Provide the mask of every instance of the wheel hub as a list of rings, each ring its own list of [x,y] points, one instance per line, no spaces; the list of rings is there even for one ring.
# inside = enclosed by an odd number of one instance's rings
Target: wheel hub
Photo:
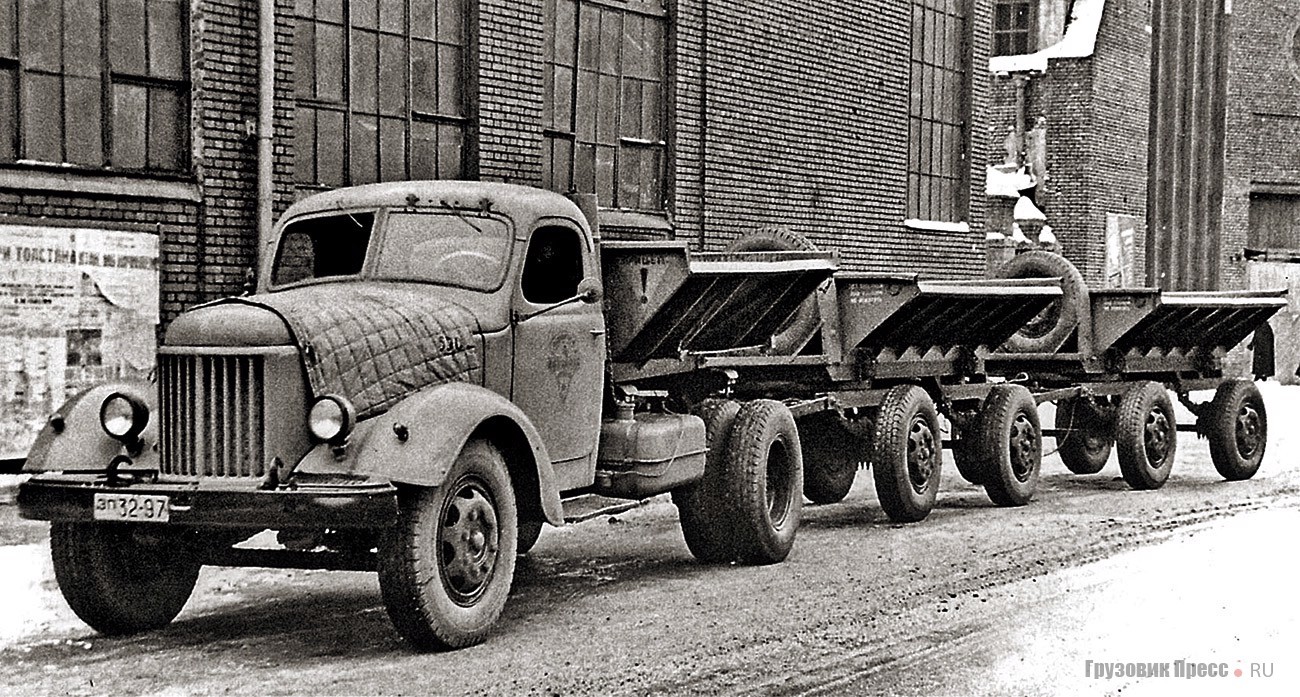
[[[1263,439],[1263,423],[1259,413],[1253,405],[1246,404],[1241,407],[1236,420],[1235,439],[1238,452],[1243,459],[1249,459],[1254,456]]]
[[[1166,456],[1170,439],[1170,421],[1162,409],[1153,408],[1147,416],[1144,428],[1144,444],[1147,458],[1152,466],[1158,468],[1163,464]]]
[[[455,485],[444,505],[440,525],[438,560],[442,570],[442,578],[450,597],[459,604],[470,605],[479,597],[488,585],[496,566],[500,527],[495,505],[484,486],[476,480],[462,480]]]
[[[929,486],[935,471],[935,440],[934,435],[925,419],[917,417],[912,423],[908,433],[908,449],[907,458],[909,479],[914,490],[919,493],[924,493]]]
[[[1023,482],[1028,480],[1032,471],[1035,458],[1035,452],[1038,448],[1038,432],[1027,415],[1022,412],[1017,414],[1012,424],[1010,435],[1010,460],[1013,474],[1019,481]]]

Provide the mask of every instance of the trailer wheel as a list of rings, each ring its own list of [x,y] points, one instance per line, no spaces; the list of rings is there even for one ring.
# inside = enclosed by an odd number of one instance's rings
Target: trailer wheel
[[[1029,390],[1020,385],[1003,384],[992,387],[980,415],[978,437],[979,458],[985,467],[983,484],[990,499],[999,506],[1023,506],[1031,500],[1036,490],[1040,476],[1042,448],[1040,423],[1035,400]]]
[[[466,443],[442,485],[435,487],[404,487],[399,490],[399,511],[396,526],[381,535],[378,553],[378,577],[386,609],[398,633],[420,650],[449,650],[482,643],[506,604],[514,574],[518,536],[516,500],[501,453],[487,441],[476,439]]]
[[[871,442],[853,433],[839,423],[839,416],[832,411],[803,418],[798,424],[804,465],[803,495],[814,504],[829,504],[839,502],[847,496],[856,476],[859,462],[865,459]]]
[[[738,412],[728,440],[725,467],[728,502],[724,509],[731,512],[731,536],[735,558],[748,564],[770,564],[784,560],[792,547],[801,518],[803,478],[799,437],[793,417],[786,405],[772,400],[755,400],[744,404]]]
[[[815,297],[810,297],[802,303],[790,320],[783,324],[772,338],[771,351],[779,355],[793,355],[803,349],[819,330],[821,326],[820,312]],[[805,237],[787,228],[776,226],[767,226],[741,236],[727,244],[723,250],[730,252],[799,251],[819,251],[818,247]]]
[[[942,457],[942,439],[936,408],[929,394],[917,385],[901,385],[890,388],[879,410],[873,448],[872,468],[877,495],[883,509],[891,520],[902,523],[917,522],[927,517],[934,505],[940,480]]]
[[[1109,459],[1113,444],[1113,438],[1109,424],[1080,398],[1066,398],[1057,403],[1056,428],[1061,429],[1068,428],[1068,433],[1057,437],[1057,451],[1064,465],[1074,474],[1083,475],[1096,474],[1104,468]]]
[[[1262,396],[1254,383],[1246,380],[1229,380],[1220,384],[1204,418],[1208,419],[1206,432],[1209,443],[1212,462],[1221,476],[1230,481],[1248,480],[1258,471],[1264,455],[1267,437],[1267,416]]]
[[[1062,279],[1062,295],[1005,342],[1003,349],[1015,353],[1048,353],[1057,351],[1065,342],[1077,326],[1089,318],[1089,295],[1083,276],[1069,260],[1058,254],[1040,250],[1020,253],[1001,268],[998,275],[1003,278],[1045,278],[1058,277]]]
[[[684,539],[693,556],[701,562],[716,563],[731,561],[734,555],[729,532],[732,527],[723,520],[731,512],[726,506],[725,460],[727,456],[728,440],[741,405],[734,400],[710,399],[701,403],[694,411],[705,422],[707,447],[705,473],[698,482],[672,491],[672,500],[677,507]]]
[[[51,554],[56,579],[62,594],[75,614],[95,630],[106,635],[126,635],[164,627],[176,617],[192,594],[201,565],[189,540],[187,531],[166,528],[150,529],[133,524],[53,522],[50,531]]]
[[[1134,490],[1157,490],[1167,481],[1173,466],[1177,443],[1177,424],[1171,401],[1164,386],[1158,382],[1146,381],[1133,385],[1121,398],[1117,414],[1116,429],[1116,443],[1119,462],[1124,479]]]

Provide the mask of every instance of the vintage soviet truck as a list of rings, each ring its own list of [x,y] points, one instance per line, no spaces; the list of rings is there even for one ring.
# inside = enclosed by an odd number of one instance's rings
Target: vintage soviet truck
[[[895,520],[918,521],[934,506],[941,461],[940,412],[972,433],[963,456],[988,463],[982,483],[999,505],[1023,505],[1033,495],[1042,449],[1034,400],[1024,387],[986,380],[983,359],[1062,293],[1055,280],[943,283],[837,272],[834,254],[798,250],[691,254],[685,242],[601,242],[582,207],[561,195],[518,186],[467,182],[397,182],[320,193],[293,205],[264,244],[255,292],[195,307],[172,321],[159,348],[155,384],[111,383],[80,393],[51,416],[30,453],[18,499],[22,516],[51,521],[51,548],[58,584],[75,613],[101,633],[120,634],[162,627],[180,613],[202,564],[376,570],[385,604],[400,635],[422,650],[463,647],[483,640],[505,606],[518,555],[534,544],[543,523],[563,525],[562,497],[588,493],[634,499],[672,491],[689,550],[705,562],[776,563],[790,553],[806,492],[816,502],[842,499],[861,461],[871,461],[882,506]],[[811,307],[820,317],[793,356],[771,350],[771,342]],[[246,542],[274,530],[278,546]]]

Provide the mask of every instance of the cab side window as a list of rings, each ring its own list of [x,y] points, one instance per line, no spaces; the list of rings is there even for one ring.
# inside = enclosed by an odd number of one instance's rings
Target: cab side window
[[[524,299],[533,304],[547,304],[563,301],[575,296],[580,282],[583,278],[582,241],[578,233],[572,229],[561,227],[544,227],[535,231],[530,240],[522,271],[521,286]]]

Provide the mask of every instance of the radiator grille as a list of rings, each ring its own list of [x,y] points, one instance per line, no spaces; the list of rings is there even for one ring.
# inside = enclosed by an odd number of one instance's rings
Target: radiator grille
[[[264,475],[264,359],[260,356],[165,355],[159,356],[159,404],[161,412],[162,473],[175,475],[221,477],[260,477]]]

